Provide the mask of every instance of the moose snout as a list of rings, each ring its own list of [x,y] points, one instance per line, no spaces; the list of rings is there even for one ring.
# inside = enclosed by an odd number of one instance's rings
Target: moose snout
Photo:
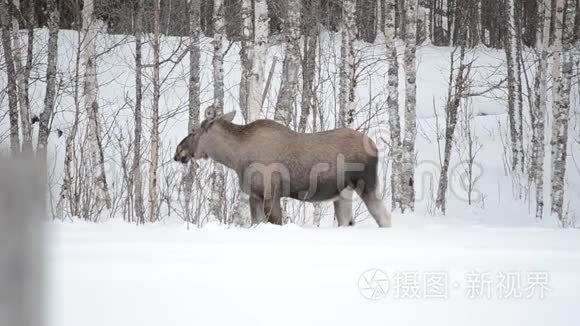
[[[176,153],[174,156],[174,161],[184,163],[184,164],[188,162],[188,158],[187,155],[180,155],[180,153]]]

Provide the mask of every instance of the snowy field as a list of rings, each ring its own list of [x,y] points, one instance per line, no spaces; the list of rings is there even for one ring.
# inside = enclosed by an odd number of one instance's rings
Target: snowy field
[[[408,225],[402,217],[394,217],[394,228],[385,230],[369,224],[352,228],[332,229],[328,228],[312,229],[289,225],[282,227],[262,225],[254,229],[225,228],[218,226],[187,230],[185,226],[160,224],[137,227],[128,224],[112,222],[97,225],[76,222],[72,224],[53,224],[49,227],[47,308],[50,326],[103,325],[315,325],[514,325],[578,325],[580,320],[580,233],[576,230],[556,230],[541,228],[498,228],[436,225],[428,226]],[[364,283],[363,275],[370,281],[374,273],[368,270],[380,270],[371,283]]]

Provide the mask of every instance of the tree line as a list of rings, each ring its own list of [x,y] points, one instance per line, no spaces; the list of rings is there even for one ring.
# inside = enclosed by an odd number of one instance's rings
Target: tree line
[[[228,40],[240,43],[241,76],[239,86],[239,104],[246,123],[261,117],[269,81],[266,60],[268,47],[273,41],[284,45],[281,82],[275,105],[273,119],[302,132],[319,131],[315,81],[320,60],[317,50],[322,31],[341,33],[337,126],[352,127],[357,117],[356,90],[361,64],[354,46],[355,41],[373,42],[379,37],[384,37],[385,53],[389,67],[385,82],[388,86],[387,107],[390,143],[392,204],[403,211],[415,209],[415,184],[417,123],[416,48],[423,44],[454,47],[445,112],[443,160],[437,190],[437,209],[445,214],[449,167],[461,102],[477,95],[469,88],[473,63],[466,60],[465,50],[482,46],[502,49],[505,53],[507,77],[498,87],[506,87],[508,105],[510,168],[516,180],[527,178],[535,187],[536,219],[543,218],[545,138],[547,108],[548,74],[552,79],[552,134],[549,146],[551,157],[551,211],[564,222],[564,196],[571,84],[579,24],[576,0],[464,0],[294,0],[284,1],[262,0],[152,0],[115,1],[109,0],[29,1],[1,0],[0,5],[3,61],[8,83],[6,89],[10,127],[10,147],[13,155],[33,155],[32,124],[39,123],[36,152],[46,167],[46,150],[59,87],[56,82],[59,28],[79,30],[75,74],[73,79],[75,119],[66,139],[63,176],[56,202],[57,215],[66,210],[73,216],[96,216],[113,205],[106,173],[101,120],[99,113],[96,40],[98,33],[132,35],[134,39],[135,94],[131,101],[134,123],[130,147],[125,148],[126,166],[124,208],[132,221],[142,222],[159,220],[161,203],[168,195],[159,193],[160,146],[159,113],[161,85],[160,65],[189,55],[188,108],[189,129],[198,126],[200,118],[200,40],[203,36],[212,37],[212,62],[213,105],[219,110],[224,109],[224,58]],[[43,111],[37,117],[30,114],[28,86],[33,59],[35,27],[47,27],[49,32],[45,78],[46,88]],[[226,212],[227,175],[222,166],[214,165],[209,176],[211,188],[210,213],[215,220],[248,219],[248,197],[242,193],[236,194],[231,212]],[[198,189],[199,168],[191,163],[181,183],[185,200],[183,217],[190,222],[197,218],[190,199]],[[187,38],[186,51],[168,59],[160,58],[161,35]],[[144,81],[152,87],[151,127],[146,136],[143,129]],[[527,79],[526,48],[534,48],[536,72],[531,84]],[[531,151],[525,146],[524,129],[525,119],[524,104],[528,106],[532,127]],[[76,139],[80,126],[81,111],[88,118],[83,144]],[[142,50],[146,40],[153,50],[152,62],[144,63]],[[89,165],[78,168],[75,150],[81,147]],[[27,48],[20,46],[21,29],[27,29]],[[405,103],[398,103],[398,93],[405,93]],[[151,80],[145,80],[144,70],[151,70]],[[553,61],[551,74],[546,63],[550,56]],[[144,151],[143,142],[148,135],[149,147]],[[404,85],[398,85],[401,73],[405,76]]]
[[[457,45],[462,22],[467,25],[467,44],[471,47],[482,44],[488,47],[503,48],[502,38],[507,32],[507,17],[502,14],[507,5],[507,0],[419,0],[418,5],[418,44],[426,42],[439,46]],[[95,3],[95,17],[106,23],[109,33],[129,35],[134,34],[137,27],[138,0],[102,0]],[[389,16],[387,0],[355,0],[355,13],[356,39],[372,43],[385,29],[385,19]],[[160,2],[160,32],[165,35],[184,36],[188,34],[187,25],[190,20],[187,0],[169,0]],[[521,29],[523,42],[527,46],[535,46],[537,37],[538,19],[537,15],[538,7],[537,1],[514,0],[514,17]],[[342,18],[342,0],[318,0],[316,16],[301,14],[301,20],[316,19],[326,30],[339,31]],[[243,35],[242,0],[223,0],[225,36],[231,40],[239,40]],[[59,29],[79,29],[83,4],[83,0],[59,0],[56,4],[60,12]],[[38,27],[46,27],[50,17],[47,0],[37,1],[28,0],[22,2],[19,12],[28,13],[32,24]],[[270,35],[282,34],[287,1],[267,0]],[[215,29],[215,22],[212,17],[216,0],[201,0],[200,5],[200,27],[205,36],[212,37]],[[404,7],[404,0],[397,0],[394,5],[395,35],[404,35],[405,22]],[[143,19],[142,28],[147,33],[153,33],[153,15],[155,1],[150,0],[143,3]],[[580,18],[575,17],[574,26],[575,40],[580,34]],[[556,11],[556,0],[551,2],[551,12]],[[554,31],[555,17],[551,17],[550,28]],[[460,13],[470,18],[463,21],[458,17]],[[305,6],[311,0],[302,0]]]

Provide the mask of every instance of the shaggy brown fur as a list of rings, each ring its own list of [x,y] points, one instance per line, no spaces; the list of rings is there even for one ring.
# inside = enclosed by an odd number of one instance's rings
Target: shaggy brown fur
[[[231,123],[234,115],[228,114],[220,118],[207,119],[178,145],[174,159],[186,163],[191,159],[210,158],[234,170],[238,175],[242,191],[250,195],[250,202],[253,222],[257,224],[264,215],[272,223],[280,224],[282,220],[280,205],[280,197],[287,197],[310,202],[331,200],[335,202],[335,210],[339,225],[352,225],[352,191],[356,191],[363,200],[379,225],[385,227],[390,226],[390,216],[376,194],[378,157],[376,148],[372,140],[360,132],[345,128],[309,134],[295,132],[282,125],[270,120],[258,120],[247,125],[238,125]]]

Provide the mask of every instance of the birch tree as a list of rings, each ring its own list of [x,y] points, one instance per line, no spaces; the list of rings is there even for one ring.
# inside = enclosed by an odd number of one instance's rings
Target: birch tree
[[[298,88],[298,76],[300,65],[300,60],[301,56],[299,43],[300,39],[301,0],[289,0],[286,4],[286,15],[284,23],[285,51],[285,56],[283,64],[283,69],[281,85],[278,95],[274,119],[287,126],[290,125],[292,118],[292,111]]]
[[[9,10],[6,3],[4,1],[0,0],[0,8],[1,34],[4,60],[6,65],[7,79],[8,104],[10,125],[10,146],[12,156],[17,156],[20,152],[19,123],[17,85],[16,73],[14,63],[10,33],[10,17]]]
[[[396,6],[396,0],[386,0],[385,4],[386,8],[385,21],[385,37],[388,68],[388,74],[387,81],[388,85],[387,106],[389,118],[390,140],[391,140],[390,149],[390,156],[392,161],[391,178],[391,186],[392,208],[394,209],[397,204],[401,205],[400,199],[401,191],[400,177],[402,160],[401,153],[401,124],[399,112],[399,104],[398,100],[399,90],[398,91],[399,68],[397,56],[397,50],[395,38]]]
[[[223,111],[224,103],[223,55],[223,47],[225,27],[224,14],[224,4],[223,0],[214,0],[213,17],[213,29],[214,34],[213,37],[213,57],[212,61],[213,71],[214,95],[214,105],[221,108]]]
[[[318,25],[320,0],[308,0],[306,4],[304,12],[305,18],[303,26],[304,34],[304,39],[303,44],[304,50],[304,54],[302,62],[302,75],[303,79],[302,86],[301,112],[298,129],[301,132],[305,132],[308,118],[315,100],[314,91],[314,81],[316,70],[316,53],[319,31],[319,23]]]
[[[519,67],[518,54],[522,52],[518,48],[518,34],[516,28],[516,13],[514,0],[506,0],[505,5],[506,7],[505,14],[507,25],[506,30],[504,47],[506,55],[507,67],[508,97],[508,114],[510,135],[512,158],[512,171],[517,171],[523,168],[523,151],[522,118],[523,105],[521,91],[521,76]]]
[[[301,0],[290,0],[285,3],[286,13],[283,30],[285,41],[285,55],[283,63],[281,86],[278,95],[274,116],[274,120],[290,128],[294,104],[298,88],[298,76],[301,56],[299,43],[300,37]],[[287,211],[286,211],[288,200],[287,198],[282,198],[282,209],[283,221],[287,221]]]
[[[219,115],[223,114],[224,104],[223,58],[223,42],[225,29],[224,20],[224,9],[223,0],[215,0],[213,11],[213,25],[214,29],[213,42],[213,57],[212,61],[213,71],[213,82],[214,86],[213,93],[214,99],[213,108],[216,112],[215,113]],[[220,164],[216,163],[212,175],[211,212],[215,219],[221,220],[224,222],[228,221],[225,215],[225,174],[224,167]]]
[[[42,168],[46,168],[48,138],[50,131],[50,121],[53,116],[54,112],[56,93],[56,76],[57,70],[58,48],[59,18],[59,12],[56,0],[47,0],[47,12],[49,13],[48,22],[49,35],[48,39],[47,54],[46,87],[44,102],[44,108],[39,117],[39,126],[37,148],[37,156],[40,159]]]
[[[532,132],[532,138],[531,142],[532,148],[530,170],[530,181],[534,182],[535,186],[536,207],[535,214],[536,219],[539,220],[543,218],[544,198],[544,168],[545,146],[544,142],[545,134],[546,99],[547,95],[547,70],[549,50],[550,25],[551,15],[551,0],[537,0],[538,22],[536,41],[536,49],[538,53],[537,68],[534,83],[534,90],[535,98],[531,112]]]
[[[447,31],[448,37],[448,44],[450,47],[454,45],[455,39],[455,12],[456,4],[457,0],[446,0],[447,4],[447,23],[448,27]]]
[[[421,1],[418,10],[418,22],[420,22],[421,29],[421,33],[424,38],[423,45],[430,45],[432,42],[431,28],[430,19],[431,14],[430,2],[426,1]]]
[[[13,44],[12,48],[13,52],[13,59],[16,72],[18,99],[20,118],[22,137],[22,152],[30,154],[32,151],[32,136],[30,115],[28,93],[28,84],[26,66],[22,66],[22,57],[20,35],[20,27],[16,15],[12,15],[12,38]],[[15,10],[20,14],[20,0],[12,0],[12,4]]]
[[[514,110],[515,108],[515,113],[517,132],[517,149],[519,168],[520,172],[524,172],[524,163],[525,158],[524,151],[524,136],[523,127],[524,123],[523,106],[523,83],[522,79],[523,69],[523,43],[522,36],[523,38],[522,27],[522,1],[515,1],[513,8],[513,18],[515,30],[514,29],[515,43],[515,54],[514,58],[515,62],[516,100]]]
[[[144,11],[144,0],[136,0],[135,32],[135,97],[134,120],[134,131],[133,160],[131,169],[133,177],[132,180],[132,187],[134,202],[134,210],[138,223],[145,223],[143,199],[143,180],[141,166],[141,154],[142,122],[142,102],[143,92],[142,77],[143,73],[142,58],[143,17]]]
[[[242,48],[241,52],[242,66],[242,74],[240,86],[240,105],[246,105],[242,109],[247,124],[259,118],[263,99],[263,92],[265,80],[265,64],[267,57],[267,45],[269,25],[268,15],[267,2],[263,0],[256,0],[254,6],[254,21],[252,22],[252,14],[251,1],[246,0],[242,0]],[[250,215],[249,198],[248,194],[240,191],[238,197],[234,210],[233,215],[234,220],[237,225],[250,225]],[[253,39],[251,34],[252,25],[254,26]]]
[[[470,37],[472,47],[475,47],[481,44],[483,35],[482,18],[481,19],[482,13],[482,5],[481,0],[476,0],[473,6],[475,13],[475,17],[471,18],[473,28]]]
[[[72,126],[66,138],[65,142],[64,173],[56,207],[56,211],[57,217],[64,217],[64,206],[68,200],[70,211],[71,216],[80,216],[81,207],[79,201],[80,194],[78,188],[73,189],[78,183],[74,179],[77,175],[76,170],[72,165],[76,157],[74,152],[75,148],[75,143],[79,127],[81,106],[81,100],[79,95],[81,92],[80,80],[82,59],[83,55],[82,33],[77,33],[75,57],[75,64],[73,80],[74,117]],[[76,26],[82,25],[80,22],[80,17],[77,16]]]
[[[444,215],[446,212],[446,193],[448,188],[449,168],[451,157],[451,151],[454,140],[454,135],[458,119],[458,113],[462,98],[466,90],[466,80],[465,71],[467,68],[465,64],[465,50],[467,39],[467,30],[468,18],[462,15],[466,13],[466,8],[465,4],[461,4],[456,8],[461,14],[456,16],[456,22],[461,27],[457,36],[459,45],[459,55],[458,60],[459,66],[454,79],[454,66],[456,49],[451,54],[451,66],[449,80],[449,89],[445,117],[445,133],[444,158],[440,173],[436,202],[436,206]]]
[[[97,96],[97,91],[96,44],[97,26],[94,14],[94,4],[93,0],[86,0],[83,5],[82,16],[82,52],[84,68],[84,106],[88,116],[88,124],[87,141],[89,148],[91,167],[97,197],[96,202],[99,207],[104,202],[106,209],[110,208],[111,202],[106,177],[104,163],[104,158],[101,140]]]
[[[414,210],[415,193],[414,188],[415,153],[416,127],[416,41],[417,19],[417,0],[409,0],[405,2],[405,17],[406,21],[405,36],[405,49],[404,58],[406,99],[404,116],[405,126],[402,143],[401,181],[401,208],[403,211],[407,208]]]
[[[564,211],[563,207],[564,203],[565,179],[568,136],[568,125],[570,106],[570,95],[571,79],[573,72],[573,64],[572,47],[574,39],[574,23],[576,11],[576,0],[557,0],[556,5],[556,12],[554,42],[553,71],[553,92],[552,115],[551,156],[552,167],[551,190],[551,211],[553,216],[557,218],[563,226],[567,226],[567,221],[564,220]]]
[[[248,105],[249,81],[252,71],[252,62],[251,60],[253,43],[252,36],[253,23],[252,21],[253,15],[252,0],[241,0],[241,17],[242,21],[241,42],[240,56],[241,62],[241,75],[239,91],[239,98],[240,108],[244,118],[248,123]]]
[[[251,122],[258,116],[253,113],[251,118],[248,113],[248,100],[251,75],[252,75],[253,46],[254,42],[253,38],[253,9],[251,0],[241,0],[241,16],[242,22],[240,55],[241,63],[241,76],[239,90],[239,100],[241,112],[247,124]],[[250,224],[250,217],[249,196],[245,193],[240,191],[234,208],[233,219],[235,224],[243,226]]]
[[[150,160],[149,181],[149,222],[155,222],[158,218],[158,197],[157,180],[158,166],[159,134],[159,108],[160,86],[160,78],[159,74],[160,66],[160,46],[159,42],[160,22],[160,0],[155,0],[154,3],[153,38],[153,88],[152,119],[151,142]]]
[[[247,117],[248,121],[253,121],[259,118],[262,106],[262,100],[265,83],[265,68],[268,51],[268,44],[269,24],[267,0],[254,0],[254,39],[253,48],[251,53],[252,69],[248,84],[248,93],[247,104],[248,110]]]
[[[349,126],[354,122],[355,102],[355,72],[354,74],[355,63],[353,43],[356,35],[355,12],[356,0],[344,0],[342,3],[342,18],[341,35],[342,39],[341,44],[340,71],[339,82],[340,86],[339,101],[339,120],[338,118],[339,127],[345,127]]]
[[[191,132],[195,127],[199,125],[200,95],[200,37],[201,33],[200,16],[200,0],[189,0],[189,17],[190,21],[189,28],[189,57],[190,61],[189,72],[189,82],[188,93],[189,97],[188,116],[188,132]],[[191,162],[187,168],[187,172],[184,178],[185,190],[185,213],[187,221],[193,221],[193,217],[191,211],[191,202],[194,180],[197,166],[195,162]]]

